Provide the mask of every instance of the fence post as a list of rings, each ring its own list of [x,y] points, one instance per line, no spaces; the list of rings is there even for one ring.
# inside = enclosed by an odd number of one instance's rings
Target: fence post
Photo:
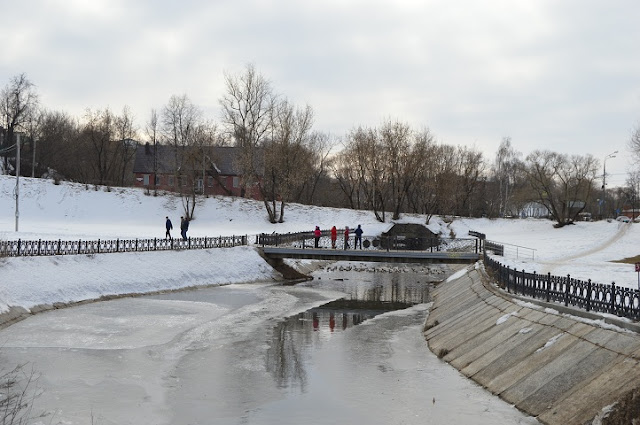
[[[119,238],[117,239],[116,248],[116,252],[119,252]]]
[[[154,238],[154,251],[158,250],[157,249],[157,238]]]
[[[138,249],[138,240],[136,237],[135,246],[135,250],[137,253]]]
[[[18,239],[17,250],[17,256],[20,256],[21,244],[21,239]]]
[[[97,252],[99,255],[100,251],[100,239],[98,239],[97,248]]]
[[[38,244],[38,256],[40,256],[41,252],[41,239],[39,239]]]
[[[611,287],[611,309],[610,313],[615,313],[616,309],[615,302],[615,282],[612,282]]]
[[[61,239],[59,239],[58,244],[58,255],[60,255],[61,243]]]
[[[564,305],[567,306],[568,306],[569,291],[570,283],[570,276],[568,273],[565,288],[564,301]]]
[[[191,237],[189,237],[188,240],[188,249],[191,249]]]
[[[506,280],[507,292],[510,293],[510,268],[508,265],[506,268]]]
[[[546,301],[549,302],[550,300],[550,292],[551,278],[551,274],[552,273],[548,272],[546,286]]]
[[[527,288],[526,285],[526,273],[524,269],[522,269],[521,280],[522,286],[522,290],[521,294],[524,295],[526,295]]]
[[[587,290],[586,310],[586,311],[590,311],[591,297],[591,290],[592,284],[591,279],[588,279]]]
[[[81,250],[81,238],[78,243],[78,249],[77,253],[80,254]]]

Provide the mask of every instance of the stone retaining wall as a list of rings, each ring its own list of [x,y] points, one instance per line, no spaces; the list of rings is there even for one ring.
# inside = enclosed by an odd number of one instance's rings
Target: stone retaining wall
[[[434,303],[425,326],[424,334],[430,348],[435,354],[490,391],[545,424],[562,425],[596,423],[609,424],[603,415],[629,417],[616,412],[624,403],[617,404],[640,387],[640,333],[561,312],[562,307],[546,308],[542,303],[522,302],[492,285],[483,271],[470,267],[469,272],[456,280],[439,284],[434,293]],[[634,328],[634,324],[627,324],[626,328]]]

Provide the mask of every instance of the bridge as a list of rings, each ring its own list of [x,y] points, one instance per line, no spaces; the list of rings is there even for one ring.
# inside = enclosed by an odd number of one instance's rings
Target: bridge
[[[277,247],[265,246],[260,249],[266,257],[272,259],[283,259],[287,258],[298,259],[307,259],[341,261],[389,262],[394,263],[445,263],[449,264],[468,263],[474,263],[480,259],[481,254],[474,252],[436,252],[407,250],[399,251],[393,251],[370,249],[359,250],[355,249],[342,250],[337,249]]]

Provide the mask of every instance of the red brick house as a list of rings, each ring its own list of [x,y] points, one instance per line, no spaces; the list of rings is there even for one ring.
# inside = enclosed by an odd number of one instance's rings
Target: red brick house
[[[262,199],[256,185],[245,187],[243,192],[243,180],[238,164],[240,149],[235,147],[207,147],[205,153],[200,151],[194,154],[198,158],[190,162],[194,165],[182,167],[190,161],[184,160],[188,148],[176,147],[168,145],[151,145],[147,143],[137,147],[133,168],[134,180],[134,186],[165,191],[179,192],[186,191],[187,185],[194,185],[197,193],[212,195],[241,196],[256,199]]]

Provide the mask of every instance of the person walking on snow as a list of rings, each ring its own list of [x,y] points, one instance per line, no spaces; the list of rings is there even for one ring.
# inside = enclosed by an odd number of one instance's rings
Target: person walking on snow
[[[315,229],[314,232],[315,244],[315,248],[319,248],[319,240],[321,236],[321,231],[318,225]]]
[[[334,249],[336,248],[337,232],[336,226],[333,226],[331,230],[331,239],[332,249]]]
[[[188,229],[189,223],[188,219],[184,217],[181,217],[181,223],[180,227],[181,231],[181,235],[183,239],[183,240],[187,240],[187,236],[186,234]]]
[[[347,226],[345,227],[344,236],[344,248],[346,251],[349,247],[349,227]]]
[[[166,218],[166,233],[165,238],[168,239],[172,239],[170,232],[173,228],[172,223],[168,216]]]
[[[360,224],[359,226],[358,224],[357,228],[354,233],[355,233],[355,236],[354,249],[358,247],[358,243],[360,245],[360,249],[362,249],[362,237],[363,231]]]

